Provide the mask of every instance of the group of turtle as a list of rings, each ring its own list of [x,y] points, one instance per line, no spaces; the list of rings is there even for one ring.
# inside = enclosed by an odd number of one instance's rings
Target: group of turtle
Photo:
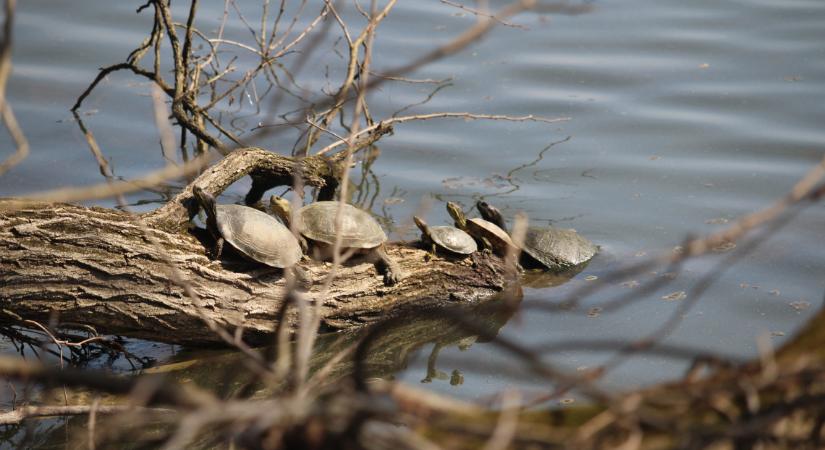
[[[214,197],[196,185],[192,190],[196,201],[206,214],[206,226],[217,242],[212,257],[218,260],[225,240],[248,258],[275,268],[286,268],[294,266],[305,253],[319,259],[329,259],[337,242],[342,253],[351,251],[374,263],[383,276],[385,284],[392,285],[401,280],[403,274],[395,262],[385,253],[383,245],[388,238],[378,222],[368,213],[353,206],[332,201],[318,201],[302,207],[293,214],[288,200],[274,196],[270,200],[271,207],[281,221],[259,210],[246,206],[227,204],[217,204]],[[297,238],[290,229],[291,223],[299,234]]]
[[[424,220],[418,217],[413,218],[422,233],[422,239],[431,249],[434,254],[437,249],[455,256],[464,256],[478,251],[479,245],[501,256],[514,255],[521,255],[521,263],[529,267],[539,267],[552,270],[560,270],[580,265],[590,260],[598,252],[598,247],[573,230],[553,227],[527,227],[521,242],[516,243],[509,233],[500,210],[480,200],[476,206],[482,218],[467,218],[459,205],[453,202],[447,202],[447,209],[456,226],[428,226]]]
[[[403,276],[398,266],[385,252],[384,247],[387,237],[380,225],[370,214],[351,205],[333,201],[318,201],[302,207],[293,214],[289,200],[274,196],[270,200],[271,209],[281,220],[251,207],[229,204],[217,204],[214,197],[196,185],[192,194],[199,207],[205,211],[207,228],[216,240],[212,258],[219,259],[225,241],[250,259],[278,269],[293,267],[306,253],[316,259],[327,260],[331,258],[334,247],[338,245],[339,251],[356,253],[374,263],[388,286],[397,283]],[[571,230],[549,227],[545,228],[529,227],[520,246],[508,234],[501,212],[484,202],[478,202],[477,207],[483,218],[467,218],[457,203],[448,202],[447,209],[456,226],[429,226],[420,217],[414,217],[415,222],[422,232],[422,239],[434,252],[439,249],[455,256],[468,255],[478,250],[479,245],[502,256],[515,252],[525,255],[523,262],[556,270],[578,265],[589,260],[597,252],[597,247]],[[291,225],[297,232],[297,237],[290,229]]]

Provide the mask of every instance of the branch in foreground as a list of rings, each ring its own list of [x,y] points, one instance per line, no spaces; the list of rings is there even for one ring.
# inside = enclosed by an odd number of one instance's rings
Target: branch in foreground
[[[145,399],[147,405],[172,405],[184,408],[194,408],[208,406],[214,404],[215,399],[212,395],[193,386],[174,386],[164,382],[162,377],[157,376],[132,379],[115,376],[100,372],[70,368],[62,368],[53,367],[40,363],[26,361],[15,357],[0,357],[0,377],[13,380],[26,381],[33,381],[48,386],[60,386],[81,387],[117,395],[126,395],[138,393]]]
[[[175,411],[170,409],[156,408],[146,408],[124,405],[63,405],[59,406],[23,406],[11,411],[0,413],[0,425],[18,424],[24,420],[34,418],[49,418],[47,417],[86,415],[94,413],[101,414],[134,413],[175,413]]]
[[[12,30],[16,0],[6,0],[5,4],[2,42],[0,42],[0,115],[4,124],[11,135],[17,147],[14,153],[4,161],[0,162],[0,176],[25,159],[29,153],[29,145],[6,98],[6,91],[7,83],[12,67],[11,59],[12,47]]]

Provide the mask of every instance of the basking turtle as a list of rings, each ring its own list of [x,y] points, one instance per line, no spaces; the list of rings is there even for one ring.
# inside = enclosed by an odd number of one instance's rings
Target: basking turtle
[[[460,229],[465,231],[478,241],[482,243],[485,248],[491,248],[499,256],[505,256],[510,252],[518,250],[508,234],[500,227],[486,220],[478,218],[467,219],[459,205],[453,202],[448,202],[446,206],[449,214],[455,221],[455,226]]]
[[[312,256],[317,259],[326,260],[331,259],[336,237],[340,234],[342,251],[349,249],[359,250],[365,258],[373,262],[377,270],[384,275],[384,284],[393,285],[402,279],[403,275],[397,264],[386,254],[384,247],[387,237],[379,224],[370,214],[346,203],[341,210],[341,229],[337,228],[336,217],[341,204],[336,201],[320,201],[304,206],[293,214],[288,200],[272,195],[270,202],[272,209],[289,228],[290,218],[294,217],[296,230],[302,235],[301,246],[305,251],[312,250]]]
[[[580,265],[590,260],[598,252],[598,247],[588,240],[578,234],[575,230],[552,227],[528,227],[524,239],[523,252],[527,257],[527,262],[533,265],[538,265],[551,269],[557,270]],[[498,209],[482,201],[478,201],[477,207],[482,217],[506,230],[503,217]]]
[[[458,228],[451,226],[430,226],[421,218],[415,216],[412,218],[422,233],[422,240],[426,243],[431,246],[433,256],[436,252],[436,248],[442,249],[454,255],[469,255],[477,250],[477,245],[474,239],[466,232]]]
[[[246,206],[227,204],[216,205],[215,198],[197,185],[193,189],[194,198],[207,214],[206,227],[216,240],[213,258],[219,259],[225,240],[248,258],[272,267],[283,268],[292,266],[301,259],[302,253],[298,241],[289,229],[268,214]]]

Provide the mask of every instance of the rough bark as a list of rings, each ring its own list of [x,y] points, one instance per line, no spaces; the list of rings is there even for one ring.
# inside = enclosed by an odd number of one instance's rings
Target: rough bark
[[[219,337],[206,326],[205,317],[233,332],[241,326],[247,339],[259,342],[274,331],[286,290],[282,271],[252,264],[228,254],[219,262],[211,261],[206,255],[206,234],[185,230],[192,209],[187,209],[191,199],[191,185],[167,205],[140,217],[114,210],[63,204],[38,204],[15,210],[0,205],[0,319],[19,322],[20,318],[53,324],[94,326],[99,333],[124,335],[174,343],[195,344],[219,342]],[[387,251],[409,276],[398,285],[387,288],[371,264],[352,264],[341,267],[326,293],[321,291],[323,281],[331,269],[328,264],[308,261],[300,263],[315,282],[304,296],[313,304],[319,302],[324,324],[335,329],[356,326],[409,307],[421,308],[456,302],[474,303],[504,288],[506,273],[499,258],[480,254],[467,261],[425,260],[426,252],[406,244],[390,244]],[[235,153],[193,181],[215,193],[253,170],[291,181],[294,160],[256,149]],[[317,175],[331,167],[325,162],[303,160],[302,175],[306,184],[324,187],[325,176]],[[289,313],[286,319],[294,325],[295,313]],[[175,269],[183,282],[176,281]],[[185,293],[188,285],[194,295]]]

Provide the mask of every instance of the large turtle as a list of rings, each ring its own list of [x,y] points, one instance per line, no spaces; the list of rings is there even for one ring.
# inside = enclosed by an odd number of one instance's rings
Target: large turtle
[[[598,252],[598,247],[594,244],[580,235],[575,230],[552,227],[528,227],[523,241],[523,255],[527,256],[526,265],[539,265],[554,270],[558,270],[580,265],[590,260]],[[507,230],[503,217],[498,209],[480,200],[476,206],[483,218]]]
[[[290,202],[280,197],[272,196],[270,202],[272,209],[289,228],[293,217],[295,228],[302,237],[299,245],[315,259],[328,260],[333,256],[331,251],[339,234],[342,250],[352,249],[357,250],[368,260],[374,263],[378,271],[384,275],[384,284],[393,285],[402,279],[403,275],[397,264],[386,254],[384,247],[387,237],[380,225],[370,214],[351,205],[333,201],[320,201],[309,204],[292,213]],[[341,213],[339,230],[336,218],[340,208]]]
[[[207,214],[206,227],[216,240],[213,256],[214,260],[220,257],[225,240],[246,257],[269,266],[279,268],[291,267],[301,259],[302,253],[298,241],[288,228],[268,214],[246,206],[227,204],[217,205],[214,197],[198,186],[193,186],[194,198]]]
[[[448,252],[453,255],[468,255],[474,253],[477,249],[477,245],[474,239],[466,232],[458,228],[451,226],[430,226],[421,218],[414,216],[413,219],[415,223],[422,232],[422,240],[432,247],[432,254],[436,254],[436,247]]]
[[[490,248],[498,255],[504,257],[509,253],[518,252],[518,248],[513,242],[508,234],[500,227],[486,220],[478,218],[473,218],[467,219],[460,206],[453,202],[448,202],[446,206],[449,214],[454,219],[456,227],[465,231],[478,241],[482,243],[483,247]]]

